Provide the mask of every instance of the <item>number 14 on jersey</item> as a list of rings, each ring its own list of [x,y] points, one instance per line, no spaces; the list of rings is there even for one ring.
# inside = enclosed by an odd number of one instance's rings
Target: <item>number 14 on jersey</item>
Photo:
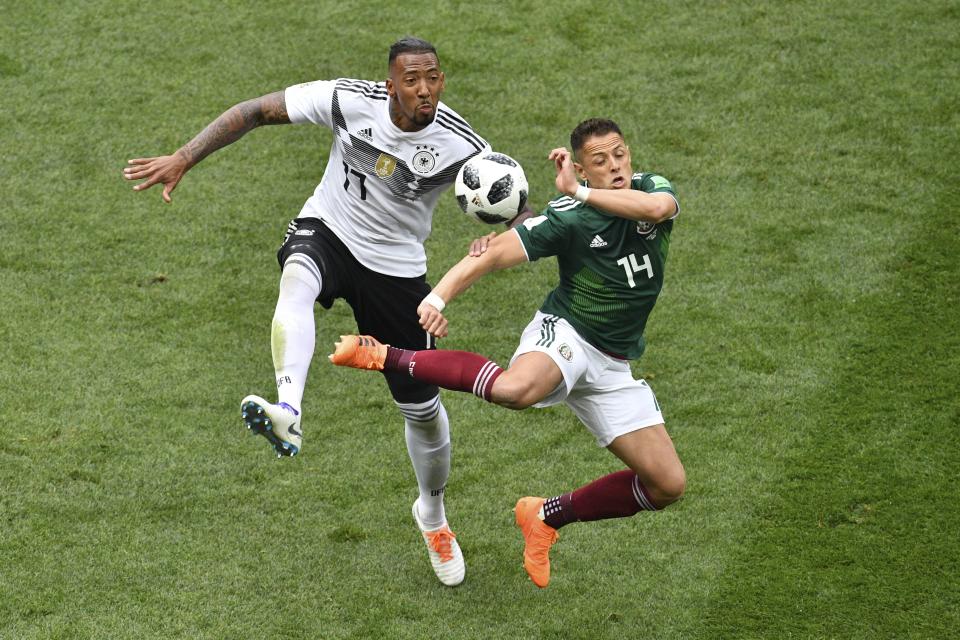
[[[617,264],[622,266],[625,272],[629,286],[634,289],[636,285],[634,274],[641,271],[646,271],[648,279],[654,276],[651,262],[648,254],[643,255],[643,264],[639,263],[634,253],[632,253],[617,260]]]

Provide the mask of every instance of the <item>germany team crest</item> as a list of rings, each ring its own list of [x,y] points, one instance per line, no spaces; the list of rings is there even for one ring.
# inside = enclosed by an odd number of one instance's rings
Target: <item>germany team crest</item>
[[[414,170],[422,174],[428,174],[433,170],[436,165],[436,158],[439,154],[436,153],[436,149],[432,147],[417,145],[417,151],[412,159],[412,165]]]

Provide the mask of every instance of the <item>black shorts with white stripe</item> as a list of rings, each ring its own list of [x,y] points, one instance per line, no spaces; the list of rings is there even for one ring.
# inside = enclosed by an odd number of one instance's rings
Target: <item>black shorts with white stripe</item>
[[[380,342],[404,349],[423,350],[436,348],[435,341],[420,325],[416,309],[431,289],[424,276],[407,278],[386,275],[371,270],[359,263],[349,250],[323,222],[314,218],[299,218],[290,222],[284,241],[277,254],[281,268],[290,261],[298,262],[313,271],[314,267],[323,286],[317,300],[324,308],[330,309],[336,299],[344,299],[352,309],[359,333],[377,338]],[[415,403],[424,402],[439,395],[438,387],[422,383],[401,372],[383,372],[394,400],[401,403]]]

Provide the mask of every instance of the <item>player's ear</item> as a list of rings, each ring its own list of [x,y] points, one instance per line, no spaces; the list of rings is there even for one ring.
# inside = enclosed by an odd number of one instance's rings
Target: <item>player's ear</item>
[[[445,74],[441,70],[440,75],[440,90],[441,92],[445,90]]]
[[[586,175],[581,164],[573,161],[573,167],[577,176],[581,180],[586,180],[587,176]]]
[[[389,98],[394,98],[396,94],[394,84],[392,78],[388,77],[385,82],[386,87]]]

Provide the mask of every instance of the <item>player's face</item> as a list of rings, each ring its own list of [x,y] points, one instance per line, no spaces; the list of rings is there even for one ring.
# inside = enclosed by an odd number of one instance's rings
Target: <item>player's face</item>
[[[390,75],[385,84],[391,100],[390,108],[393,121],[403,131],[416,131],[424,128],[433,121],[444,85],[444,73],[440,71],[437,57],[431,53],[410,53],[398,55],[390,66]]]
[[[629,188],[632,176],[632,170],[629,149],[620,135],[614,132],[598,136],[593,136],[585,140],[583,146],[577,153],[578,162],[573,163],[581,179],[586,179],[590,187],[604,189],[618,189]]]

